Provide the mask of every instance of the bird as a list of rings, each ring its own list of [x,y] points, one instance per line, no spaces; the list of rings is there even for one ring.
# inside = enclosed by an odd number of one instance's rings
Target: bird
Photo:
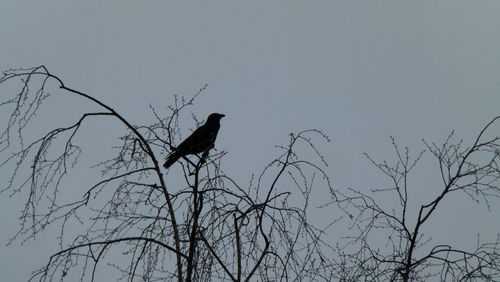
[[[177,146],[170,154],[167,158],[163,166],[167,169],[175,163],[179,159],[185,156],[192,154],[196,154],[206,152],[214,147],[214,143],[216,139],[220,126],[220,120],[226,115],[217,113],[211,113],[208,117],[205,123],[198,128],[188,137]]]

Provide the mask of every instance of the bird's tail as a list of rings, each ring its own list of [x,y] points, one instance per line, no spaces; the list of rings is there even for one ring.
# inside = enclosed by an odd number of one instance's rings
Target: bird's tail
[[[181,156],[181,154],[177,151],[174,152],[168,156],[163,166],[166,168],[168,168],[176,162]]]

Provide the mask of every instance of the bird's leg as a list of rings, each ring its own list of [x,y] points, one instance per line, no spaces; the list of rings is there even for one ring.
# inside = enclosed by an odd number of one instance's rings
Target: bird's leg
[[[204,164],[206,159],[208,156],[208,155],[210,148],[206,150],[205,150],[202,155],[198,163],[198,166],[200,166]]]
[[[197,164],[195,164],[189,160],[189,163],[193,165],[194,169],[194,171],[189,174],[191,176],[195,174],[201,167],[205,162],[206,158],[208,157],[208,153],[210,149],[208,149],[204,151]],[[183,158],[187,159],[186,157]]]

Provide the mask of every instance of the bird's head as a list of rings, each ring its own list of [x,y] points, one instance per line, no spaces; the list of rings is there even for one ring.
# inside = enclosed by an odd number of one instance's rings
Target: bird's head
[[[224,116],[226,115],[217,113],[213,113],[209,115],[207,119],[207,122],[219,122],[221,118],[226,117]]]

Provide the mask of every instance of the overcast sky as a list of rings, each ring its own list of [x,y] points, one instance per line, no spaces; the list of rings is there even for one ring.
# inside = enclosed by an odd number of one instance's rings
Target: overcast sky
[[[312,128],[323,129],[333,142],[320,146],[330,164],[328,171],[336,188],[352,187],[369,189],[378,173],[364,159],[362,152],[370,153],[379,159],[392,158],[388,136],[392,135],[400,142],[418,150],[423,149],[421,138],[442,141],[452,129],[468,143],[489,120],[500,113],[500,1],[144,1],[4,1],[0,7],[0,70],[44,65],[71,87],[100,98],[135,123],[152,121],[148,104],[164,110],[173,100],[173,94],[190,96],[208,82],[208,87],[191,110],[201,118],[212,112],[225,113],[216,147],[228,151],[225,169],[247,183],[252,173],[258,172],[276,153],[275,145],[286,143],[289,132]],[[5,281],[24,281],[31,270],[40,266],[57,247],[50,233],[24,245],[4,246],[18,226],[17,218],[25,195],[9,198],[0,194],[0,280]],[[459,197],[456,202],[447,202],[442,219],[451,225],[435,230],[434,238],[447,238],[451,232],[459,233],[464,242],[473,241],[478,232],[495,236],[500,230],[500,217],[485,213],[485,209]],[[460,220],[472,219],[466,233]],[[413,185],[430,185],[427,181],[416,178]],[[500,210],[497,201],[491,212],[497,216]],[[54,109],[54,115],[63,113],[65,109]],[[104,149],[96,144],[95,153]],[[5,95],[5,89],[0,88],[0,95]]]

